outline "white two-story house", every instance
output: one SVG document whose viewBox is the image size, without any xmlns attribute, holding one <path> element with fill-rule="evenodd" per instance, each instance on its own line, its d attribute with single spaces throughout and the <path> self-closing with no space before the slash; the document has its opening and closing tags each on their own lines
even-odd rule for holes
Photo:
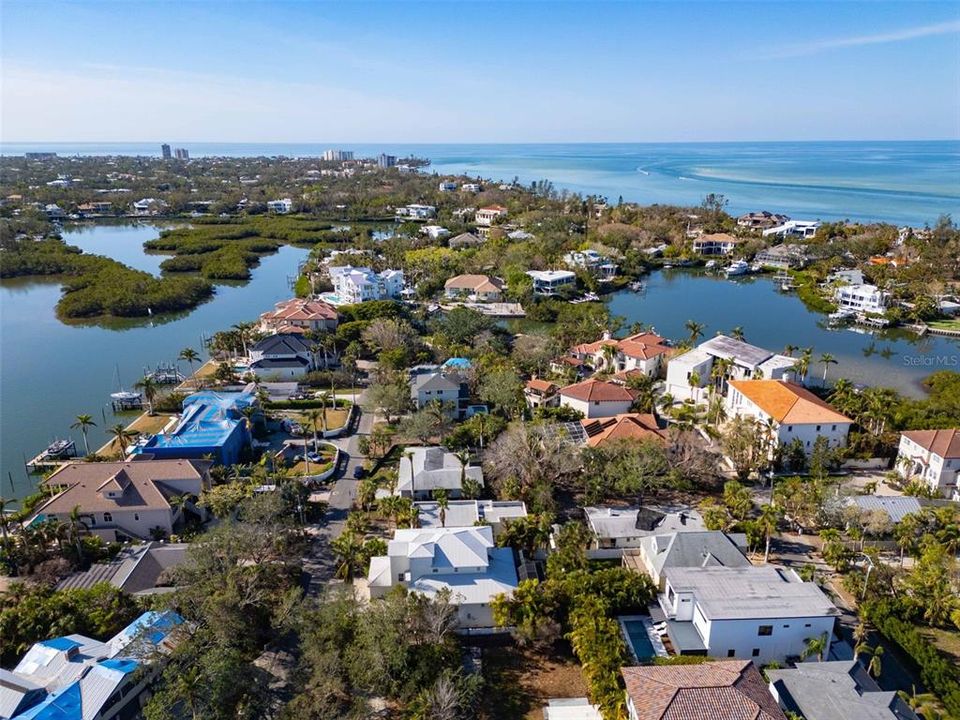
<svg viewBox="0 0 960 720">
<path fill-rule="evenodd" d="M 825 437 L 832 448 L 846 447 L 848 434 L 853 421 L 801 386 L 781 380 L 732 380 L 726 402 L 730 416 L 749 416 L 769 427 L 779 445 L 789 445 L 799 438 L 806 453 L 812 452 L 817 437 Z"/>
<path fill-rule="evenodd" d="M 641 332 L 619 340 L 614 339 L 609 332 L 605 332 L 599 341 L 573 346 L 570 350 L 570 355 L 589 364 L 595 370 L 602 370 L 615 373 L 639 371 L 646 375 L 655 377 L 659 374 L 664 357 L 672 350 L 665 339 L 651 332 Z"/>
<path fill-rule="evenodd" d="M 469 527 L 398 529 L 389 543 L 387 555 L 371 558 L 368 576 L 368 591 L 371 599 L 383 597 L 395 586 L 399 585 L 432 598 L 442 591 L 449 591 L 451 602 L 457 606 L 459 625 L 464 628 L 491 628 L 495 626 L 491 605 L 494 598 L 501 594 L 511 594 L 519 582 L 511 548 L 495 548 L 492 528 L 488 526 Z"/>
<path fill-rule="evenodd" d="M 334 293 L 339 304 L 355 304 L 370 300 L 378 300 L 391 299 L 399 297 L 404 286 L 404 276 L 402 271 L 390 269 L 378 273 L 369 268 L 346 265 L 329 267 L 329 274 L 334 287 Z"/>
<path fill-rule="evenodd" d="M 850 284 L 838 286 L 835 291 L 834 299 L 840 310 L 845 310 L 862 313 L 882 314 L 886 312 L 890 297 L 888 293 L 871 284 Z"/>
<path fill-rule="evenodd" d="M 908 481 L 917 477 L 932 490 L 940 493 L 942 496 L 959 500 L 958 481 L 960 481 L 960 429 L 947 429 L 945 430 L 919 430 L 902 432 L 901 436 L 896 467 L 901 476 Z"/>
<path fill-rule="evenodd" d="M 751 660 L 759 664 L 797 659 L 803 654 L 809 640 L 826 636 L 825 659 L 828 654 L 838 610 L 815 583 L 802 581 L 793 570 L 771 565 L 737 567 L 674 567 L 663 570 L 664 590 L 658 598 L 672 644 L 679 654 L 705 655 L 717 658 L 733 658 Z"/>
</svg>

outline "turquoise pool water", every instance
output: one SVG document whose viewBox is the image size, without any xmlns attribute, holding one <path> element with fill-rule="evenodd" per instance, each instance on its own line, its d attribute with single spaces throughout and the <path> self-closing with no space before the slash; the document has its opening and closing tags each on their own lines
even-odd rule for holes
<svg viewBox="0 0 960 720">
<path fill-rule="evenodd" d="M 633 652 L 638 661 L 647 660 L 656 656 L 657 654 L 649 637 L 645 623 L 641 620 L 621 620 L 622 624 L 629 640 Z"/>
</svg>

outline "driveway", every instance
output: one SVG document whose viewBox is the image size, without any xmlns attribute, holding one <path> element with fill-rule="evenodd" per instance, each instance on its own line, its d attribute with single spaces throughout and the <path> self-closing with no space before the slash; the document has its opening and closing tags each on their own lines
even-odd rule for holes
<svg viewBox="0 0 960 720">
<path fill-rule="evenodd" d="M 359 442 L 361 437 L 370 433 L 374 420 L 373 414 L 360 411 L 358 407 L 358 414 L 347 435 L 329 440 L 339 448 L 341 452 L 334 483 L 329 496 L 327 513 L 321 522 L 307 526 L 306 532 L 312 536 L 309 549 L 303 560 L 303 572 L 310 577 L 306 584 L 306 594 L 316 596 L 322 592 L 327 582 L 332 579 L 336 569 L 335 559 L 330 543 L 342 533 L 347 516 L 355 500 L 359 481 L 353 478 L 354 469 L 363 463 L 365 457 L 360 453 Z M 363 392 L 358 397 L 358 406 L 363 400 Z"/>
</svg>

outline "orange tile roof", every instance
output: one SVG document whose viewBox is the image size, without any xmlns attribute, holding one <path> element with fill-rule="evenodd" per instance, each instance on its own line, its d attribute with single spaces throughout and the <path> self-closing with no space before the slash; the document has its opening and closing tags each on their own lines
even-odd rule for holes
<svg viewBox="0 0 960 720">
<path fill-rule="evenodd" d="M 632 393 L 622 386 L 593 379 L 588 380 L 567 386 L 560 390 L 560 395 L 587 402 L 614 402 L 631 401 L 635 398 Z"/>
<path fill-rule="evenodd" d="M 531 379 L 526 383 L 526 387 L 529 389 L 544 393 L 548 393 L 557 392 L 558 386 L 551 382 L 540 379 Z"/>
<path fill-rule="evenodd" d="M 481 292 L 500 291 L 502 288 L 502 283 L 497 279 L 486 275 L 478 274 L 466 274 L 453 277 L 445 281 L 445 289 L 472 290 L 476 292 Z"/>
<path fill-rule="evenodd" d="M 591 447 L 596 447 L 610 441 L 625 439 L 638 441 L 653 440 L 663 444 L 666 440 L 664 432 L 659 428 L 656 418 L 652 414 L 624 413 L 612 417 L 589 420 L 585 419 L 580 421 L 587 435 L 587 444 Z"/>
<path fill-rule="evenodd" d="M 338 317 L 336 309 L 327 303 L 321 301 L 301 298 L 293 298 L 289 300 L 277 303 L 274 310 L 263 314 L 261 318 L 268 322 L 330 320 L 334 320 Z"/>
<path fill-rule="evenodd" d="M 906 431 L 902 434 L 928 451 L 940 457 L 954 459 L 960 458 L 960 429 L 944 429 L 942 430 L 924 430 Z"/>
<path fill-rule="evenodd" d="M 621 669 L 626 688 L 639 720 L 785 720 L 785 716 L 753 663 L 747 660 L 725 660 L 694 665 L 625 667 Z"/>
<path fill-rule="evenodd" d="M 740 392 L 768 415 L 778 422 L 795 424 L 816 423 L 853 423 L 851 419 L 838 412 L 829 404 L 799 385 L 779 380 L 731 380 L 730 385 Z"/>
<path fill-rule="evenodd" d="M 571 350 L 576 353 L 594 355 L 600 351 L 604 346 L 614 346 L 626 356 L 644 359 L 648 359 L 669 351 L 669 347 L 665 345 L 665 339 L 651 332 L 642 332 L 620 340 L 608 339 L 603 339 L 590 343 L 585 343 L 574 346 Z"/>
</svg>

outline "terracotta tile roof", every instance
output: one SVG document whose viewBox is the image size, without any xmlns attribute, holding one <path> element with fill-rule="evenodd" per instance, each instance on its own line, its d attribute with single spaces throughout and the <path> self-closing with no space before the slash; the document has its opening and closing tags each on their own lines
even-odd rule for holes
<svg viewBox="0 0 960 720">
<path fill-rule="evenodd" d="M 595 355 L 605 346 L 613 346 L 626 356 L 644 359 L 648 359 L 667 352 L 671 349 L 665 343 L 665 339 L 651 332 L 643 332 L 628 337 L 621 340 L 603 339 L 590 343 L 585 343 L 572 347 L 571 352 L 583 355 Z"/>
<path fill-rule="evenodd" d="M 955 459 L 960 458 L 960 429 L 947 429 L 943 430 L 924 430 L 906 431 L 901 434 L 930 452 L 940 457 Z"/>
<path fill-rule="evenodd" d="M 466 274 L 453 277 L 445 281 L 445 289 L 470 290 L 477 292 L 485 292 L 498 291 L 502 290 L 502 282 L 497 279 L 486 275 L 478 274 Z"/>
<path fill-rule="evenodd" d="M 591 447 L 595 447 L 610 441 L 625 439 L 638 441 L 653 440 L 661 443 L 665 443 L 665 434 L 659 427 L 656 419 L 652 414 L 626 413 L 611 417 L 580 421 L 587 436 L 587 444 Z"/>
<path fill-rule="evenodd" d="M 730 660 L 704 663 L 696 665 L 626 667 L 621 669 L 627 693 L 636 711 L 638 720 L 785 720 L 785 716 L 768 690 L 766 684 L 752 662 L 745 660 Z"/>
<path fill-rule="evenodd" d="M 580 367 L 584 365 L 583 361 L 578 358 L 573 357 L 569 356 L 565 356 L 557 359 L 553 362 L 570 365 L 574 367 Z"/>
<path fill-rule="evenodd" d="M 829 404 L 799 385 L 779 380 L 731 380 L 730 385 L 740 392 L 768 415 L 778 422 L 795 424 L 816 423 L 852 423 L 851 419 L 838 412 Z"/>
<path fill-rule="evenodd" d="M 69 513 L 77 505 L 85 512 L 98 512 L 125 509 L 143 508 L 162 509 L 169 508 L 168 499 L 177 494 L 165 481 L 203 480 L 211 464 L 207 461 L 189 460 L 152 460 L 142 461 L 94 463 L 79 462 L 68 463 L 46 480 L 49 486 L 67 486 L 64 490 L 38 509 L 38 513 L 49 514 Z M 108 498 L 104 494 L 111 491 L 118 493 L 120 497 Z"/>
<path fill-rule="evenodd" d="M 593 379 L 589 379 L 582 382 L 567 386 L 559 390 L 562 396 L 588 402 L 614 402 L 631 401 L 635 398 L 632 393 L 622 386 Z"/>
<path fill-rule="evenodd" d="M 336 320 L 338 316 L 335 308 L 327 303 L 321 301 L 301 298 L 294 298 L 277 303 L 274 310 L 263 314 L 261 318 L 266 322 L 274 323 L 300 321 Z"/>
<path fill-rule="evenodd" d="M 559 388 L 552 382 L 540 379 L 531 379 L 526 384 L 526 388 L 543 393 L 555 393 Z"/>
<path fill-rule="evenodd" d="M 600 351 L 603 346 L 613 346 L 615 347 L 619 345 L 618 341 L 611 339 L 602 339 L 591 343 L 585 343 L 574 346 L 571 350 L 579 354 L 588 354 L 592 355 Z"/>
</svg>

